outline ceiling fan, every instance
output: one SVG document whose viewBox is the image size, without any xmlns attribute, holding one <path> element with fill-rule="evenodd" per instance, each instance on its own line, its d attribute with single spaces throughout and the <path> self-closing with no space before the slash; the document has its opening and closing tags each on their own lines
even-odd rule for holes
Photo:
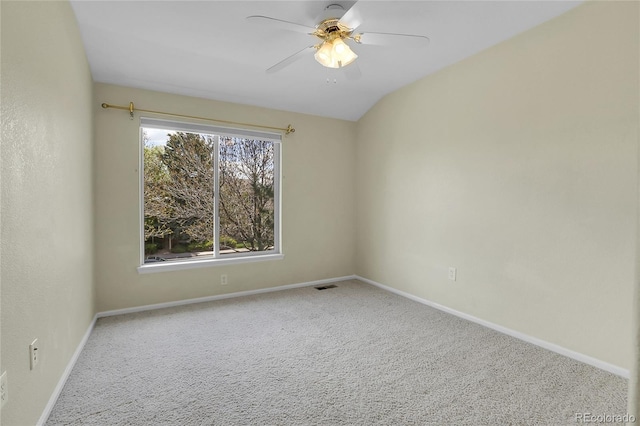
<svg viewBox="0 0 640 426">
<path fill-rule="evenodd" d="M 266 73 L 274 73 L 290 65 L 307 54 L 315 50 L 314 56 L 317 62 L 328 68 L 343 68 L 353 63 L 359 56 L 349 47 L 361 44 L 366 45 L 398 45 L 416 48 L 426 47 L 430 41 L 428 37 L 421 35 L 374 32 L 356 32 L 362 21 L 357 1 L 352 7 L 347 10 L 341 5 L 336 3 L 328 5 L 317 20 L 318 24 L 313 27 L 271 17 L 259 15 L 248 16 L 247 20 L 273 28 L 277 28 L 306 33 L 319 39 L 317 43 L 306 47 L 268 68 Z M 360 73 L 359 69 L 355 63 L 350 73 L 346 68 L 347 77 L 358 78 Z"/>
</svg>

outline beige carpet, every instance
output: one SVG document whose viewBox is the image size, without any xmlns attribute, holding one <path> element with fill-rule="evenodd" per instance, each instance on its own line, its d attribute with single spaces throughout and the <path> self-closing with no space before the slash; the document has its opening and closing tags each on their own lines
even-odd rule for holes
<svg viewBox="0 0 640 426">
<path fill-rule="evenodd" d="M 46 425 L 460 425 L 545 425 L 576 424 L 576 413 L 625 415 L 627 380 L 357 281 L 346 281 L 322 292 L 311 287 L 99 319 Z"/>
</svg>

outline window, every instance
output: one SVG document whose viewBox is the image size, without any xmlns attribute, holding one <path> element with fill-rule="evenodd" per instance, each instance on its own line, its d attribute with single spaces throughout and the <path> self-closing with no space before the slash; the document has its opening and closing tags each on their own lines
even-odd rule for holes
<svg viewBox="0 0 640 426">
<path fill-rule="evenodd" d="M 142 265 L 139 272 L 150 272 L 154 270 L 180 269 L 219 263 L 230 263 L 281 258 L 280 245 L 280 135 L 247 130 L 240 130 L 146 118 L 141 118 L 142 171 L 141 175 L 142 203 L 141 215 Z"/>
</svg>

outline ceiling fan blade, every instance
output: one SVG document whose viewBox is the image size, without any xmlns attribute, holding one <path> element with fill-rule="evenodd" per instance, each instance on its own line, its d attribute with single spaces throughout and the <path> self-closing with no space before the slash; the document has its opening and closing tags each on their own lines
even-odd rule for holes
<svg viewBox="0 0 640 426">
<path fill-rule="evenodd" d="M 359 1 L 355 1 L 357 2 L 348 10 L 344 14 L 340 19 L 339 22 L 352 30 L 356 29 L 358 27 L 362 24 L 362 18 L 359 9 L 358 5 Z"/>
<path fill-rule="evenodd" d="M 259 15 L 255 15 L 249 16 L 246 19 L 252 22 L 272 28 L 276 28 L 281 29 L 309 34 L 313 33 L 315 29 L 302 24 L 292 22 L 270 17 Z"/>
<path fill-rule="evenodd" d="M 369 45 L 393 45 L 399 47 L 423 48 L 429 45 L 430 41 L 429 37 L 418 35 L 400 34 L 371 32 L 367 32 L 355 35 L 353 38 L 357 43 Z"/>
<path fill-rule="evenodd" d="M 347 66 L 341 68 L 347 80 L 351 80 L 351 81 L 360 79 L 362 77 L 362 73 L 360 68 L 358 65 L 357 60 Z"/>
<path fill-rule="evenodd" d="M 271 74 L 279 71 L 295 62 L 303 57 L 306 52 L 310 49 L 314 49 L 313 45 L 306 47 L 290 56 L 277 63 L 266 70 L 266 73 Z"/>
</svg>

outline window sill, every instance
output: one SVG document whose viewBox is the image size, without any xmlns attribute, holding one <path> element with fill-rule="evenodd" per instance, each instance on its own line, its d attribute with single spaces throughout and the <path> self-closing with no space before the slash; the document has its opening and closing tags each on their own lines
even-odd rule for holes
<svg viewBox="0 0 640 426">
<path fill-rule="evenodd" d="M 162 272 L 175 271 L 218 266 L 267 261 L 280 260 L 284 259 L 284 254 L 269 254 L 267 255 L 260 255 L 226 258 L 208 259 L 178 262 L 162 262 L 142 265 L 136 268 L 139 274 L 144 274 Z"/>
</svg>

